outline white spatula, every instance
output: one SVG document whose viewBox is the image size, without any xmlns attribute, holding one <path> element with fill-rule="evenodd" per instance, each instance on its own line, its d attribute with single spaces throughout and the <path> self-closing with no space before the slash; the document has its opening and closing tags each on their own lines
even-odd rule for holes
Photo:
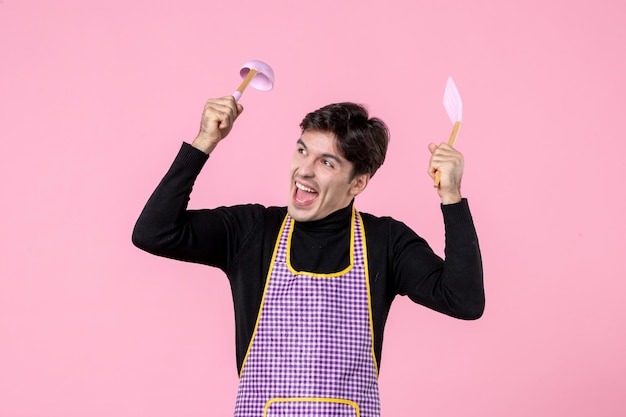
<svg viewBox="0 0 626 417">
<path fill-rule="evenodd" d="M 450 76 L 447 81 L 444 93 L 443 104 L 450 119 L 453 124 L 453 128 L 448 143 L 449 146 L 454 146 L 461 124 L 462 118 L 462 101 L 458 90 L 451 76 Z M 438 170 L 435 174 L 434 187 L 439 187 L 440 179 L 440 173 Z"/>
</svg>

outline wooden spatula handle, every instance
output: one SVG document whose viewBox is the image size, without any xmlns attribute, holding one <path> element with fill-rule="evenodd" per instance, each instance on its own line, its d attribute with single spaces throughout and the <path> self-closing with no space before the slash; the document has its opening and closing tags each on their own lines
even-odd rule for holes
<svg viewBox="0 0 626 417">
<path fill-rule="evenodd" d="M 240 92 L 238 93 L 243 93 L 243 92 L 247 86 L 256 74 L 257 70 L 251 68 L 246 76 L 236 91 Z"/>
</svg>

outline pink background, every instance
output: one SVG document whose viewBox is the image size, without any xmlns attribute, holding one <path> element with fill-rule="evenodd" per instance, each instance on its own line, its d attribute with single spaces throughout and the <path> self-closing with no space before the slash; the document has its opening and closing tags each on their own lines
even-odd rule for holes
<svg viewBox="0 0 626 417">
<path fill-rule="evenodd" d="M 0 0 L 0 165 L 2 205 L 0 220 L 0 417 L 231 416 L 237 387 L 232 303 L 227 281 L 219 270 L 153 257 L 134 248 L 129 240 L 134 221 L 183 141 L 194 138 L 205 98 L 230 94 L 239 83 L 238 68 L 246 59 L 263 59 L 272 65 L 278 78 L 273 92 L 246 91 L 241 103 L 247 108 L 228 141 L 218 149 L 198 181 L 191 205 L 196 208 L 247 202 L 286 204 L 289 160 L 302 115 L 322 105 L 341 100 L 359 101 L 389 124 L 393 137 L 386 164 L 356 203 L 360 210 L 401 219 L 425 237 L 439 254 L 443 253 L 443 228 L 436 195 L 426 172 L 428 141 L 445 141 L 451 127 L 441 103 L 446 77 L 453 74 L 465 102 L 464 124 L 456 146 L 466 155 L 464 187 L 478 227 L 484 258 L 487 305 L 485 316 L 477 322 L 457 321 L 397 298 L 387 328 L 380 380 L 384 416 L 625 416 L 625 250 L 624 144 L 626 7 L 623 1 L 366 1 L 362 0 L 168 1 L 56 1 Z"/>
</svg>

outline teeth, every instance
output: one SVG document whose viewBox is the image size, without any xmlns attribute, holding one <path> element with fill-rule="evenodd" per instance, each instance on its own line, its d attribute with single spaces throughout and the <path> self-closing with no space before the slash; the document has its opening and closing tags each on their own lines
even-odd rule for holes
<svg viewBox="0 0 626 417">
<path fill-rule="evenodd" d="M 296 182 L 295 184 L 298 189 L 311 193 L 313 193 L 316 191 L 314 190 L 304 186 L 301 184 Z"/>
</svg>

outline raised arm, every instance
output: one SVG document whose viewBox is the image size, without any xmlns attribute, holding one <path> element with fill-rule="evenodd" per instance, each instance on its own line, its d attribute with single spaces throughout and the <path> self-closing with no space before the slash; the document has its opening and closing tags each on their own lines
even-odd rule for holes
<svg viewBox="0 0 626 417">
<path fill-rule="evenodd" d="M 392 246 L 394 273 L 399 293 L 410 297 L 413 301 L 454 317 L 465 319 L 476 319 L 482 315 L 485 304 L 482 261 L 477 235 L 467 200 L 461 197 L 461 180 L 463 173 L 464 162 L 463 155 L 454 148 L 444 143 L 438 146 L 434 144 L 429 145 L 431 156 L 427 173 L 433 178 L 436 171 L 440 171 L 441 181 L 437 190 L 440 198 L 445 228 L 445 260 L 434 254 L 426 242 L 406 227 L 390 234 L 394 239 Z"/>
<path fill-rule="evenodd" d="M 226 241 L 228 236 L 235 235 L 229 228 L 229 222 L 224 218 L 228 215 L 220 210 L 186 210 L 195 180 L 208 158 L 208 154 L 214 150 L 218 143 L 226 137 L 231 130 L 234 122 L 243 109 L 231 96 L 221 98 L 208 100 L 204 107 L 201 122 L 200 130 L 192 145 L 184 143 L 172 165 L 151 196 L 138 219 L 133 231 L 132 240 L 137 247 L 157 255 L 222 267 L 226 265 L 229 255 Z"/>
</svg>

